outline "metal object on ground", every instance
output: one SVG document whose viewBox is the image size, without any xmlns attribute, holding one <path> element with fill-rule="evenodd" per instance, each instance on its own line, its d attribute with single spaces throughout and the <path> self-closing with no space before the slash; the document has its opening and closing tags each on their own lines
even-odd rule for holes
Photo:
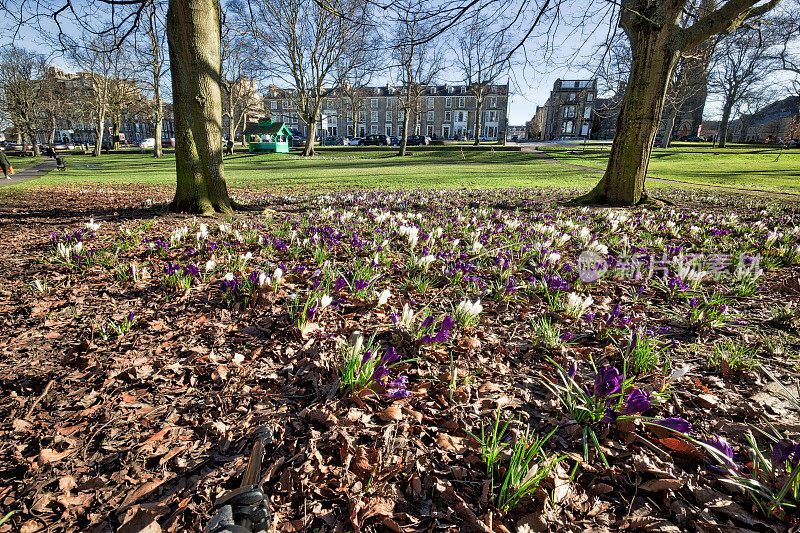
<svg viewBox="0 0 800 533">
<path fill-rule="evenodd" d="M 258 429 L 255 433 L 255 442 L 239 488 L 228 491 L 218 498 L 213 506 L 218 510 L 206 527 L 206 533 L 268 533 L 271 521 L 271 514 L 268 501 L 259 482 L 260 478 L 265 444 L 273 442 L 273 431 L 268 425 Z"/>
</svg>

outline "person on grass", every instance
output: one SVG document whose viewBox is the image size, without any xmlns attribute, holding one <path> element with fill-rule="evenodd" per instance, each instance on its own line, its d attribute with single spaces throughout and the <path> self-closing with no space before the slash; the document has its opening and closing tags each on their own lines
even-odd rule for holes
<svg viewBox="0 0 800 533">
<path fill-rule="evenodd" d="M 10 180 L 11 178 L 9 174 L 11 169 L 11 165 L 9 161 L 4 152 L 4 148 L 0 148 L 0 170 L 1 168 L 5 178 L 6 179 Z"/>
</svg>

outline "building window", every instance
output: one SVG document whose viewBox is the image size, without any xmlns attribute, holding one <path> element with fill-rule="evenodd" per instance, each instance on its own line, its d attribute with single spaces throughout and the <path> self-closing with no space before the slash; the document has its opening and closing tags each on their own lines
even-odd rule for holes
<svg viewBox="0 0 800 533">
<path fill-rule="evenodd" d="M 377 134 L 378 132 L 378 126 L 374 124 L 372 125 L 370 130 L 371 134 Z"/>
<path fill-rule="evenodd" d="M 497 97 L 490 97 L 489 100 L 489 107 L 492 108 L 496 108 L 497 106 Z"/>
<path fill-rule="evenodd" d="M 574 101 L 576 96 L 576 94 L 574 93 L 570 93 L 569 96 L 569 101 Z"/>
<path fill-rule="evenodd" d="M 583 118 L 586 119 L 590 119 L 592 110 L 591 106 L 586 106 L 584 109 L 584 113 Z"/>
<path fill-rule="evenodd" d="M 435 94 L 436 92 L 436 91 L 435 87 L 431 87 L 429 90 L 430 94 Z"/>
<path fill-rule="evenodd" d="M 278 105 L 277 101 L 271 101 L 271 102 L 270 106 L 272 110 L 276 110 L 278 109 Z"/>
<path fill-rule="evenodd" d="M 573 105 L 569 105 L 564 107 L 564 118 L 576 118 L 577 114 L 577 106 Z"/>
<path fill-rule="evenodd" d="M 574 88 L 578 88 L 580 87 L 580 83 L 579 81 L 575 81 L 574 84 Z"/>
<path fill-rule="evenodd" d="M 428 137 L 432 137 L 433 135 L 433 125 L 428 125 L 427 128 L 427 135 Z"/>
<path fill-rule="evenodd" d="M 392 134 L 392 125 L 390 124 L 385 124 L 385 133 L 387 136 L 391 136 Z"/>
<path fill-rule="evenodd" d="M 594 97 L 593 93 L 588 93 L 586 99 L 587 102 L 592 102 Z"/>
<path fill-rule="evenodd" d="M 391 122 L 392 120 L 392 113 L 391 111 L 387 111 L 386 114 L 386 122 Z"/>
<path fill-rule="evenodd" d="M 434 106 L 434 98 L 432 97 L 428 97 L 427 100 L 427 104 L 428 108 L 433 108 Z"/>
<path fill-rule="evenodd" d="M 573 134 L 574 132 L 574 122 L 570 120 L 564 123 L 563 129 L 563 133 L 566 134 Z"/>
<path fill-rule="evenodd" d="M 371 114 L 371 122 L 377 122 L 378 120 L 378 112 L 376 111 L 372 111 Z"/>
<path fill-rule="evenodd" d="M 372 100 L 371 98 L 371 108 L 376 109 L 378 108 L 378 100 L 373 98 Z"/>
<path fill-rule="evenodd" d="M 358 118 L 359 122 L 364 122 L 365 120 L 365 115 L 364 111 L 359 111 L 358 114 Z"/>
<path fill-rule="evenodd" d="M 458 111 L 457 114 L 457 121 L 459 122 L 463 122 L 466 120 L 464 116 L 464 112 L 462 111 Z"/>
<path fill-rule="evenodd" d="M 488 123 L 492 123 L 497 122 L 497 111 L 493 111 L 491 110 L 486 112 L 486 122 Z"/>
<path fill-rule="evenodd" d="M 452 106 L 452 99 L 451 97 L 447 97 L 445 100 L 445 107 L 447 108 L 451 108 Z"/>
<path fill-rule="evenodd" d="M 465 97 L 459 97 L 458 102 L 458 107 L 462 108 L 465 107 Z"/>
<path fill-rule="evenodd" d="M 452 120 L 452 112 L 450 111 L 445 111 L 444 117 L 444 121 L 447 122 L 451 122 Z"/>
<path fill-rule="evenodd" d="M 392 107 L 392 98 L 387 98 L 386 108 L 389 109 L 393 108 Z"/>
<path fill-rule="evenodd" d="M 434 120 L 434 111 L 428 111 L 427 114 L 427 121 L 429 122 L 433 122 Z"/>
</svg>

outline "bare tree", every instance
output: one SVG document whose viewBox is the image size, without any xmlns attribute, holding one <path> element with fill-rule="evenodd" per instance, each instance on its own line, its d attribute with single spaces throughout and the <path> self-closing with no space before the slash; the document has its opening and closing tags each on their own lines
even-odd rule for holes
<svg viewBox="0 0 800 533">
<path fill-rule="evenodd" d="M 221 83 L 223 95 L 223 117 L 228 117 L 228 136 L 229 140 L 235 140 L 236 132 L 245 121 L 248 114 L 253 111 L 253 103 L 257 95 L 256 87 L 254 82 L 251 57 L 252 51 L 247 42 L 248 34 L 244 33 L 245 28 L 225 23 L 222 34 L 222 74 Z"/>
<path fill-rule="evenodd" d="M 475 99 L 474 136 L 474 144 L 478 146 L 482 124 L 482 108 L 491 86 L 508 73 L 510 67 L 509 60 L 511 47 L 508 42 L 507 32 L 499 20 L 478 10 L 462 25 L 456 28 L 458 44 L 454 50 L 455 63 L 469 92 Z"/>
<path fill-rule="evenodd" d="M 765 78 L 775 67 L 768 54 L 773 42 L 767 32 L 759 28 L 744 27 L 737 30 L 723 39 L 720 43 L 710 78 L 710 88 L 721 96 L 723 101 L 721 121 L 719 131 L 719 148 L 725 148 L 727 141 L 729 124 L 732 113 L 738 106 L 758 101 L 765 88 Z"/>
<path fill-rule="evenodd" d="M 34 155 L 39 156 L 40 152 L 36 136 L 37 127 L 42 114 L 42 100 L 41 96 L 43 87 L 41 80 L 45 77 L 46 67 L 46 62 L 43 56 L 12 45 L 5 48 L 0 55 L 0 71 L 2 75 L 0 82 L 0 94 L 2 101 L 3 112 L 12 122 L 17 130 L 23 136 L 23 142 L 30 142 L 33 146 Z"/>
<path fill-rule="evenodd" d="M 138 64 L 137 73 L 139 82 L 145 91 L 152 99 L 149 111 L 154 121 L 154 157 L 159 158 L 163 157 L 162 136 L 164 113 L 164 104 L 162 94 L 162 84 L 168 70 L 166 54 L 167 49 L 165 21 L 166 15 L 166 7 L 163 1 L 152 0 L 146 6 L 145 15 L 141 19 L 133 40 L 133 47 L 135 51 L 135 60 Z"/>
<path fill-rule="evenodd" d="M 303 155 L 310 156 L 314 154 L 314 143 L 317 126 L 324 99 L 335 91 L 337 78 L 342 78 L 343 59 L 349 48 L 365 42 L 366 21 L 369 16 L 369 4 L 358 0 L 333 0 L 322 3 L 315 0 L 251 0 L 245 4 L 240 2 L 230 5 L 239 20 L 248 25 L 254 43 L 258 43 L 263 70 L 268 71 L 275 78 L 289 84 L 295 89 L 292 93 L 299 116 L 307 128 L 307 137 Z"/>
<path fill-rule="evenodd" d="M 399 74 L 399 79 L 401 86 L 400 104 L 402 112 L 402 121 L 399 155 L 403 157 L 406 153 L 409 125 L 412 114 L 416 115 L 424 92 L 434 79 L 444 68 L 444 61 L 437 42 L 423 38 L 431 30 L 422 8 L 422 0 L 403 0 L 396 4 L 396 18 L 395 43 L 392 51 Z"/>
<path fill-rule="evenodd" d="M 662 148 L 669 148 L 678 116 L 682 113 L 702 112 L 708 85 L 707 73 L 710 56 L 713 50 L 712 46 L 703 46 L 690 55 L 683 55 L 679 60 L 668 89 L 666 97 L 665 112 L 665 128 L 662 143 Z"/>
<path fill-rule="evenodd" d="M 360 37 L 369 41 L 345 43 L 346 49 L 336 66 L 336 85 L 340 94 L 345 98 L 348 109 L 348 119 L 352 119 L 353 136 L 359 136 L 360 113 L 363 109 L 368 87 L 374 75 L 382 69 L 382 62 L 386 60 L 382 52 L 383 48 L 381 36 L 375 32 L 361 32 Z"/>
</svg>

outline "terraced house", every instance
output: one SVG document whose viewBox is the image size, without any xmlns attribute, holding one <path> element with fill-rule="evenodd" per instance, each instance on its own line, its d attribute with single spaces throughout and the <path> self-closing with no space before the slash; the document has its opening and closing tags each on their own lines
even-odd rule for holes
<svg viewBox="0 0 800 533">
<path fill-rule="evenodd" d="M 360 137 L 371 134 L 401 135 L 403 116 L 401 87 L 386 86 L 332 91 L 323 103 L 317 131 L 317 137 Z M 474 138 L 476 100 L 465 85 L 432 85 L 425 88 L 423 95 L 415 101 L 414 110 L 409 121 L 409 134 L 427 135 L 433 139 L 443 139 Z M 480 136 L 490 140 L 496 140 L 502 137 L 507 126 L 508 96 L 508 84 L 492 85 L 480 111 L 482 115 Z M 292 129 L 303 135 L 307 134 L 306 127 L 296 111 L 296 93 L 292 90 L 271 87 L 264 97 L 265 114 L 274 120 L 284 122 Z"/>
</svg>

